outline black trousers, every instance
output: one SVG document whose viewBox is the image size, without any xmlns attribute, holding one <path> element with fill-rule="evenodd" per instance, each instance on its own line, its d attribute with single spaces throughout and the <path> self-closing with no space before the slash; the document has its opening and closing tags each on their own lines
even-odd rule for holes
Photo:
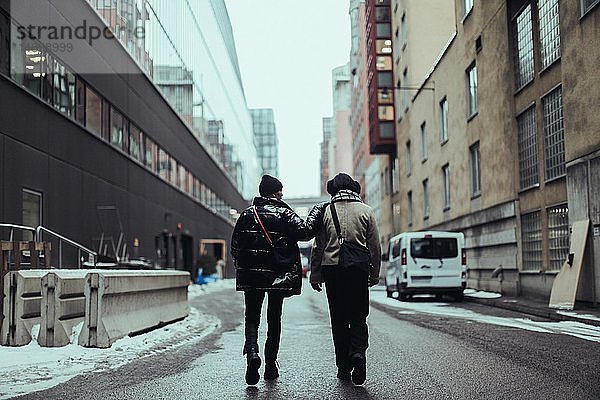
<svg viewBox="0 0 600 400">
<path fill-rule="evenodd" d="M 349 372 L 351 368 L 350 358 L 357 353 L 364 355 L 368 346 L 368 329 L 366 321 L 369 311 L 368 274 L 360 269 L 346 268 L 335 266 L 323 267 L 326 292 L 328 300 L 337 368 Z"/>
<path fill-rule="evenodd" d="M 265 291 L 250 290 L 244 292 L 245 300 L 245 337 L 244 354 L 252 350 L 258 352 L 258 331 L 260 322 L 262 305 L 265 297 Z M 281 332 L 281 319 L 284 296 L 276 292 L 268 292 L 267 315 L 267 339 L 265 343 L 265 360 L 276 360 L 279 348 Z"/>
</svg>

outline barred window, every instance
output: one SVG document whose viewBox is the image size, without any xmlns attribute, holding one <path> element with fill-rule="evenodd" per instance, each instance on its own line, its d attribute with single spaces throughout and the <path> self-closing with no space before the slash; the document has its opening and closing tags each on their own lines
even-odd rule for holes
<svg viewBox="0 0 600 400">
<path fill-rule="evenodd" d="M 567 204 L 558 206 L 547 209 L 548 221 L 549 248 L 550 270 L 559 270 L 566 259 L 569 251 L 569 236 L 568 213 L 568 209 Z"/>
<path fill-rule="evenodd" d="M 523 266 L 523 270 L 530 271 L 542 270 L 543 263 L 542 242 L 541 213 L 540 211 L 529 213 L 521 216 L 522 255 Z"/>
<path fill-rule="evenodd" d="M 539 0 L 539 22 L 541 49 L 541 67 L 544 68 L 551 64 L 560 57 L 560 40 L 559 17 L 559 0 Z"/>
<path fill-rule="evenodd" d="M 562 87 L 558 87 L 542 99 L 544 123 L 545 161 L 545 166 L 546 180 L 552 179 L 566 174 L 565 161 L 564 131 L 562 107 Z"/>
<path fill-rule="evenodd" d="M 523 113 L 517 118 L 518 128 L 519 163 L 520 185 L 521 190 L 534 186 L 539 183 L 538 154 L 538 150 L 536 128 L 535 107 L 532 107 Z"/>
<path fill-rule="evenodd" d="M 529 4 L 516 18 L 513 22 L 514 48 L 515 76 L 517 90 L 531 81 L 534 77 L 534 61 L 532 28 L 531 5 Z"/>
</svg>

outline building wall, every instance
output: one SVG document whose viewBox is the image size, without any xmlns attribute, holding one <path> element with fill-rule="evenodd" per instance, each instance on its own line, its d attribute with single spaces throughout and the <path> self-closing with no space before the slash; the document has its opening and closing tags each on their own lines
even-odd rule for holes
<svg viewBox="0 0 600 400">
<path fill-rule="evenodd" d="M 22 224 L 22 189 L 29 189 L 42 193 L 42 223 L 47 227 L 89 247 L 94 248 L 101 231 L 96 206 L 115 205 L 120 213 L 126 240 L 131 256 L 134 238 L 140 239 L 139 256 L 155 259 L 155 237 L 165 232 L 175 235 L 189 235 L 193 237 L 193 262 L 183 266 L 179 260 L 176 266 L 192 269 L 199 250 L 199 240 L 204 239 L 221 239 L 228 242 L 233 227 L 231 219 L 217 215 L 215 209 L 202 204 L 188 193 L 165 181 L 153 171 L 145 167 L 122 149 L 114 146 L 75 120 L 63 114 L 35 95 L 25 90 L 8 77 L 0 74 L 0 115 L 13 117 L 0 119 L 0 221 Z M 95 55 L 106 62 L 118 60 L 120 66 L 129 70 L 130 74 L 80 74 L 81 78 L 98 92 L 132 122 L 196 176 L 226 204 L 240 211 L 248 205 L 231 181 L 200 144 L 183 121 L 166 102 L 158 89 L 133 61 L 124 48 L 115 41 L 111 46 L 101 47 Z M 97 18 L 84 2 L 77 5 L 78 11 L 93 21 Z"/>
<path fill-rule="evenodd" d="M 461 231 L 465 233 L 471 287 L 539 298 L 548 298 L 563 256 L 568 250 L 568 227 L 563 220 L 568 213 L 569 224 L 583 218 L 591 218 L 592 227 L 578 299 L 591 301 L 598 296 L 598 248 L 599 233 L 594 236 L 594 224 L 600 232 L 600 203 L 595 176 L 600 175 L 598 117 L 588 106 L 597 102 L 598 74 L 590 72 L 599 57 L 597 46 L 592 45 L 598 38 L 598 5 L 581 18 L 580 2 L 560 2 L 560 47 L 563 55 L 542 68 L 542 43 L 537 1 L 518 0 L 506 2 L 501 0 L 475 1 L 472 9 L 464 15 L 462 1 L 456 0 L 453 5 L 457 26 L 439 47 L 439 53 L 427 63 L 428 54 L 410 53 L 412 29 L 424 31 L 437 24 L 420 14 L 416 20 L 401 0 L 393 21 L 402 31 L 400 19 L 404 14 L 408 40 L 404 48 L 401 37 L 395 36 L 394 51 L 401 50 L 396 71 L 397 82 L 401 85 L 424 72 L 425 80 L 419 83 L 420 89 L 411 94 L 408 110 L 404 113 L 405 102 L 396 101 L 398 115 L 397 144 L 401 192 L 390 196 L 394 219 L 399 204 L 399 231 L 433 229 Z M 531 39 L 532 46 L 527 53 L 533 61 L 531 80 L 518 88 L 516 81 L 515 18 L 528 3 L 532 8 Z M 519 125 L 526 110 L 532 110 L 536 121 L 531 127 L 537 142 L 535 166 L 540 178 L 531 185 L 523 185 L 520 159 L 529 142 L 519 144 L 524 131 Z M 545 175 L 552 150 L 545 141 L 552 130 L 559 130 L 564 120 L 564 131 L 566 174 Z M 474 64 L 477 70 L 477 106 L 474 113 L 468 112 L 467 70 Z M 478 144 L 480 156 L 481 191 L 473 191 L 471 147 Z M 441 138 L 441 101 L 448 101 L 448 141 Z M 549 119 L 548 98 L 559 91 L 562 87 L 562 108 L 555 106 L 554 120 Z M 444 184 L 442 170 L 445 166 L 450 172 L 450 205 L 444 204 Z M 422 157 L 422 126 L 426 133 L 426 157 Z M 412 193 L 412 224 L 409 223 L 408 192 Z M 428 207 L 426 211 L 423 181 L 427 181 Z M 410 141 L 410 172 L 407 166 L 407 145 Z M 535 225 L 531 225 L 532 212 L 540 216 Z M 403 68 L 408 68 L 408 80 L 403 77 Z M 424 48 L 435 49 L 429 42 Z"/>
<path fill-rule="evenodd" d="M 464 231 L 466 237 L 470 274 L 470 285 L 483 289 L 502 290 L 515 295 L 518 291 L 517 224 L 518 206 L 515 187 L 515 156 L 514 141 L 515 123 L 511 108 L 504 106 L 512 103 L 513 91 L 510 85 L 511 72 L 507 39 L 506 7 L 503 1 L 487 1 L 483 4 L 477 3 L 466 18 L 462 18 L 461 2 L 456 2 L 457 31 L 438 41 L 438 53 L 428 59 L 437 60 L 437 64 L 431 63 L 426 71 L 433 70 L 416 93 L 398 125 L 398 153 L 401 191 L 392 197 L 392 202 L 400 204 L 400 231 L 414 231 L 431 229 Z M 477 113 L 468 116 L 467 105 L 466 70 L 474 63 L 477 67 Z M 481 193 L 474 193 L 471 184 L 470 147 L 476 143 L 480 145 L 481 163 Z M 448 103 L 448 141 L 442 140 L 440 103 L 445 99 Z M 444 205 L 442 169 L 448 166 L 450 182 L 450 207 Z M 501 266 L 505 271 L 502 281 L 490 279 L 492 271 Z M 407 23 L 426 30 L 429 25 L 408 19 Z M 481 34 L 483 46 L 478 53 L 475 47 L 475 39 Z M 425 130 L 426 157 L 422 153 L 422 126 Z M 412 224 L 409 223 L 409 191 L 412 195 Z M 428 210 L 426 211 L 423 181 L 427 181 Z M 407 145 L 410 141 L 410 172 L 407 164 Z M 415 70 L 409 60 L 408 68 Z"/>
<path fill-rule="evenodd" d="M 589 301 L 597 301 L 600 297 L 600 190 L 600 133 L 600 113 L 594 112 L 594 106 L 600 98 L 600 75 L 597 70 L 600 53 L 598 46 L 598 28 L 600 24 L 600 5 L 596 5 L 583 16 L 580 7 L 580 2 L 574 2 L 567 7 L 563 2 L 560 7 L 563 92 L 565 134 L 570 140 L 565 140 L 565 155 L 567 166 L 567 194 L 569 205 L 569 223 L 588 218 L 591 225 L 585 254 L 578 299 Z"/>
</svg>

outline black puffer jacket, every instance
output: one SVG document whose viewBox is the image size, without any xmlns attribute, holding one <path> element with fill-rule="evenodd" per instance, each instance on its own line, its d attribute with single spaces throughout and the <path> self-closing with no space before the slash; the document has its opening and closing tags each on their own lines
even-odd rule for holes
<svg viewBox="0 0 600 400">
<path fill-rule="evenodd" d="M 300 294 L 301 288 L 301 266 L 300 255 L 297 241 L 306 241 L 314 237 L 320 226 L 325 203 L 314 206 L 305 221 L 301 218 L 283 201 L 272 198 L 255 197 L 253 206 L 243 211 L 236 224 L 233 232 L 231 250 L 232 257 L 236 268 L 236 289 L 241 291 L 250 290 L 259 290 L 280 291 L 287 296 Z M 271 245 L 257 221 L 252 208 L 256 207 L 260 219 L 272 241 L 274 246 Z"/>
</svg>

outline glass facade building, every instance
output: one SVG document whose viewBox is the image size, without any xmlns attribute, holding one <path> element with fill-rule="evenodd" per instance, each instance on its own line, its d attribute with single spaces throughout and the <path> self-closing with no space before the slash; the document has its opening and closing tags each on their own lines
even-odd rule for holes
<svg viewBox="0 0 600 400">
<path fill-rule="evenodd" d="M 195 273 L 195 258 L 202 247 L 202 240 L 222 240 L 224 245 L 218 253 L 219 258 L 226 258 L 225 247 L 238 214 L 255 192 L 260 176 L 250 114 L 247 108 L 227 13 L 222 1 L 101 0 L 62 1 L 32 0 L 27 2 L 0 0 L 0 109 L 15 118 L 0 118 L 0 160 L 4 170 L 0 180 L 0 191 L 5 194 L 0 221 L 23 224 L 30 221 L 23 193 L 40 193 L 39 222 L 92 248 L 97 248 L 98 225 L 97 210 L 108 205 L 121 211 L 122 229 L 127 241 L 141 243 L 137 254 L 156 261 L 158 265 L 188 269 Z"/>
<path fill-rule="evenodd" d="M 254 141 L 258 154 L 259 162 L 262 168 L 262 173 L 271 175 L 277 177 L 279 176 L 278 151 L 278 139 L 274 119 L 274 114 L 272 109 L 250 109 L 253 122 Z"/>
</svg>

